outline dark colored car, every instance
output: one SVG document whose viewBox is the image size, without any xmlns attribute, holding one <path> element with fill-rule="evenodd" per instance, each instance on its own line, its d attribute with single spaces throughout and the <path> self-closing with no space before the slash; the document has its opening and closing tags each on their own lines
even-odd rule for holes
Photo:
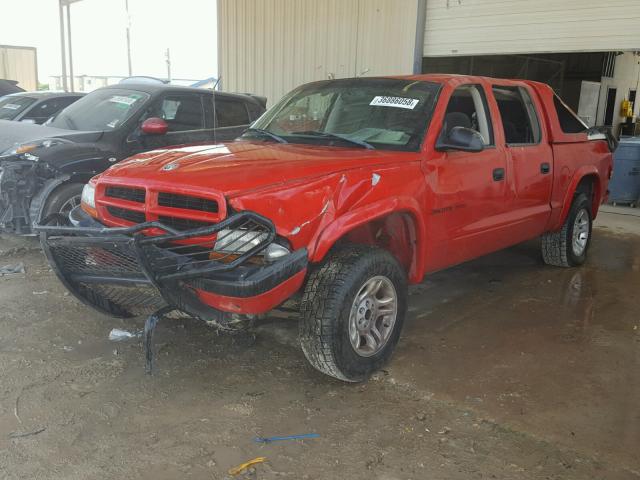
<svg viewBox="0 0 640 480">
<path fill-rule="evenodd" d="M 53 213 L 67 213 L 80 202 L 82 187 L 92 176 L 105 170 L 118 161 L 137 153 L 170 146 L 233 140 L 264 112 L 266 99 L 245 94 L 215 93 L 215 106 L 212 90 L 158 84 L 112 85 L 93 91 L 62 111 L 44 126 L 0 120 L 0 230 L 23 234 L 30 233 L 32 223 Z"/>
<path fill-rule="evenodd" d="M 86 94 L 82 93 L 47 92 L 22 92 L 18 93 L 10 94 L 0 98 L 0 120 L 22 121 L 31 123 L 42 124 L 65 108 L 81 98 Z"/>
<path fill-rule="evenodd" d="M 13 80 L 0 79 L 0 97 L 5 95 L 24 91 L 25 90 L 17 86 L 18 82 Z"/>
</svg>

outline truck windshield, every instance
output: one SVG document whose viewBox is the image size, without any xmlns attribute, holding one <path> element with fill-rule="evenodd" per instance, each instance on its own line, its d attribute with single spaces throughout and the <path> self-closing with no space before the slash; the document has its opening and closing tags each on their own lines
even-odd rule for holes
<svg viewBox="0 0 640 480">
<path fill-rule="evenodd" d="M 79 100 L 63 110 L 47 125 L 58 128 L 85 131 L 109 131 L 114 130 L 124 123 L 144 105 L 149 97 L 147 93 L 134 90 L 109 88 L 94 91 Z"/>
<path fill-rule="evenodd" d="M 8 96 L 0 99 L 0 119 L 5 120 L 12 120 L 24 111 L 37 100 L 33 98 L 22 96 Z"/>
<path fill-rule="evenodd" d="M 254 123 L 242 138 L 262 139 L 266 141 L 274 141 L 274 136 L 283 141 L 291 143 L 324 144 L 361 148 L 371 148 L 387 150 L 418 151 L 437 100 L 440 84 L 431 82 L 386 78 L 357 78 L 325 81 L 305 85 L 291 92 Z"/>
</svg>

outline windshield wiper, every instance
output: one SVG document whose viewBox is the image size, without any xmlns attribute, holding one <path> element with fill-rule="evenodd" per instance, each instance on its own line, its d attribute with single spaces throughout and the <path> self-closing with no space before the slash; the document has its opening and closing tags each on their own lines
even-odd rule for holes
<svg viewBox="0 0 640 480">
<path fill-rule="evenodd" d="M 279 143 L 288 143 L 285 139 L 267 130 L 256 128 L 251 127 L 246 130 L 246 132 L 251 133 L 256 133 L 265 136 L 269 137 Z"/>
<path fill-rule="evenodd" d="M 293 135 L 301 135 L 322 137 L 327 138 L 331 138 L 344 141 L 368 149 L 375 149 L 372 145 L 362 140 L 353 139 L 345 135 L 314 130 L 310 130 L 306 131 L 300 131 L 292 132 Z"/>
</svg>

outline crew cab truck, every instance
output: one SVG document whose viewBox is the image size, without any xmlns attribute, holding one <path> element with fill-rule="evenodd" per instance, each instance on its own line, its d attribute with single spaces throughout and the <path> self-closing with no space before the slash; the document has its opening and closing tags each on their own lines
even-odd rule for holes
<svg viewBox="0 0 640 480">
<path fill-rule="evenodd" d="M 120 318 L 176 309 L 228 330 L 298 297 L 301 345 L 310 363 L 321 372 L 346 381 L 361 381 L 388 361 L 398 339 L 407 311 L 407 285 L 420 282 L 427 274 L 536 237 L 542 236 L 542 259 L 551 266 L 572 267 L 585 263 L 591 237 L 591 225 L 606 194 L 612 167 L 611 142 L 600 132 L 588 129 L 546 84 L 469 76 L 423 75 L 415 76 L 329 80 L 301 86 L 279 101 L 234 142 L 147 152 L 131 157 L 92 179 L 83 189 L 81 207 L 74 209 L 67 218 L 51 217 L 38 227 L 46 255 L 61 280 L 83 303 Z"/>
</svg>

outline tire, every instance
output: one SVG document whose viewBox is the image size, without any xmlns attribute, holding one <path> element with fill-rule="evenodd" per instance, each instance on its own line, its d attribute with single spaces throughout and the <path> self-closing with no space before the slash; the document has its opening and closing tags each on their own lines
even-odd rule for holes
<svg viewBox="0 0 640 480">
<path fill-rule="evenodd" d="M 542 237 L 542 254 L 544 262 L 550 265 L 562 267 L 572 267 L 581 265 L 585 262 L 592 235 L 592 221 L 591 204 L 586 194 L 578 193 L 574 198 L 568 215 L 560 231 L 546 233 Z M 574 241 L 574 232 L 581 237 L 577 245 Z M 586 232 L 586 239 L 583 237 Z"/>
<path fill-rule="evenodd" d="M 406 274 L 396 259 L 386 251 L 376 248 L 359 245 L 344 246 L 332 254 L 309 275 L 301 303 L 300 340 L 304 354 L 313 367 L 325 374 L 347 382 L 359 382 L 365 380 L 388 361 L 398 341 L 406 313 L 407 303 L 407 285 Z M 365 297 L 360 303 L 355 303 L 358 293 Z M 388 301 L 395 296 L 395 301 Z M 366 337 L 367 330 L 370 338 Z"/>
<path fill-rule="evenodd" d="M 52 214 L 57 213 L 68 215 L 72 208 L 80 204 L 81 195 L 84 185 L 79 183 L 67 183 L 56 188 L 47 198 L 42 213 L 41 218 L 43 219 Z"/>
</svg>

